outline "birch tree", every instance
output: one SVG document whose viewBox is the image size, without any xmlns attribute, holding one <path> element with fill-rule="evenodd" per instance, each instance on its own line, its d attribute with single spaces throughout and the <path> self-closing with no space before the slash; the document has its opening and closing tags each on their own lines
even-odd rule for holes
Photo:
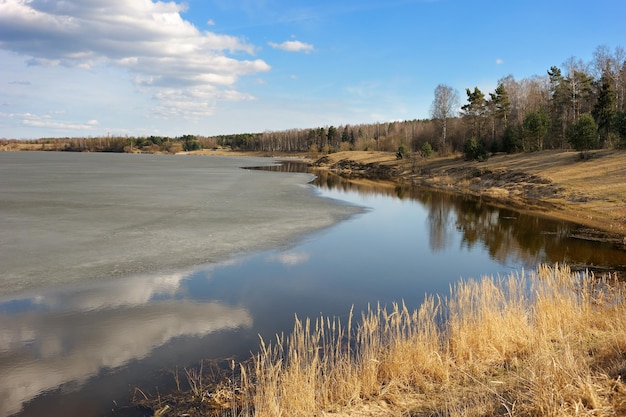
<svg viewBox="0 0 626 417">
<path fill-rule="evenodd" d="M 456 110 L 459 104 L 459 96 L 457 91 L 451 87 L 440 83 L 435 90 L 435 96 L 431 108 L 431 113 L 433 120 L 438 121 L 441 126 L 441 135 L 440 139 L 441 149 L 445 149 L 446 144 L 448 120 L 456 115 Z"/>
</svg>

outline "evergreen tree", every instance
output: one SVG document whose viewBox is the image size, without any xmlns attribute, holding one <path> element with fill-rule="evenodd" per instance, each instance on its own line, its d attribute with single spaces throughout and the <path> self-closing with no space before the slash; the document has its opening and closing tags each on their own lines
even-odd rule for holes
<svg viewBox="0 0 626 417">
<path fill-rule="evenodd" d="M 350 138 L 349 129 L 347 125 L 346 125 L 342 132 L 341 137 L 341 142 L 350 142 Z"/>
<path fill-rule="evenodd" d="M 504 129 L 508 124 L 508 119 L 510 114 L 511 108 L 511 103 L 509 98 L 508 93 L 503 83 L 499 83 L 496 89 L 494 94 L 490 94 L 492 102 L 494 100 L 495 106 L 496 118 L 502 122 Z"/>
<path fill-rule="evenodd" d="M 486 102 L 484 94 L 476 86 L 473 91 L 468 88 L 466 90 L 468 104 L 461 107 L 464 114 L 464 118 L 469 122 L 471 131 L 470 135 L 482 141 L 484 128 L 486 109 Z"/>
<path fill-rule="evenodd" d="M 487 105 L 490 113 L 492 134 L 491 136 L 492 142 L 492 147 L 497 148 L 498 139 L 501 138 L 508 124 L 508 120 L 511 109 L 511 103 L 504 84 L 500 81 L 494 93 L 489 93 L 490 99 Z"/>
<path fill-rule="evenodd" d="M 503 151 L 509 153 L 515 153 L 521 151 L 523 148 L 522 140 L 523 134 L 523 130 L 521 125 L 516 123 L 517 124 L 509 124 L 505 130 L 503 136 Z"/>
<path fill-rule="evenodd" d="M 309 129 L 308 132 L 306 142 L 306 146 L 307 150 L 313 148 L 311 147 L 315 147 L 318 152 L 320 149 L 318 145 L 317 136 L 317 132 L 313 129 Z"/>
<path fill-rule="evenodd" d="M 598 142 L 598 128 L 593 118 L 590 114 L 586 113 L 581 115 L 576 123 L 568 127 L 567 132 L 567 136 L 568 140 L 576 150 L 586 153 L 590 150 L 597 148 Z"/>
<path fill-rule="evenodd" d="M 543 149 L 543 143 L 549 127 L 549 119 L 546 113 L 541 108 L 540 110 L 529 112 L 524 119 L 523 124 L 523 147 L 524 151 L 529 152 L 541 150 Z"/>
<path fill-rule="evenodd" d="M 469 160 L 476 160 L 480 162 L 486 161 L 489 156 L 484 146 L 484 142 L 476 139 L 475 137 L 472 137 L 464 143 L 464 147 L 463 151 L 466 159 Z"/>
<path fill-rule="evenodd" d="M 621 141 L 620 146 L 622 147 L 626 147 L 626 111 L 621 112 L 617 112 L 615 116 L 614 128 Z"/>
<path fill-rule="evenodd" d="M 328 129 L 327 134 L 327 142 L 329 147 L 336 149 L 338 146 L 337 140 L 338 138 L 338 134 L 337 130 L 334 126 L 330 126 Z"/>
<path fill-rule="evenodd" d="M 422 147 L 420 151 L 420 155 L 423 157 L 427 158 L 431 156 L 432 156 L 433 152 L 434 152 L 432 147 L 429 142 L 425 142 Z"/>
<path fill-rule="evenodd" d="M 601 80 L 601 85 L 597 101 L 592 111 L 593 116 L 597 125 L 601 147 L 604 147 L 609 140 L 613 130 L 615 115 L 615 104 L 616 98 L 613 90 L 612 83 L 608 75 L 604 73 Z"/>
<path fill-rule="evenodd" d="M 321 127 L 317 129 L 317 134 L 318 148 L 321 152 L 323 150 L 326 145 L 327 147 L 327 137 L 325 128 Z"/>
<path fill-rule="evenodd" d="M 569 107 L 569 94 L 568 89 L 560 69 L 553 65 L 547 73 L 549 77 L 550 93 L 551 94 L 549 111 L 550 123 L 550 135 L 557 146 L 564 147 L 566 142 L 565 137 L 567 114 Z"/>
</svg>

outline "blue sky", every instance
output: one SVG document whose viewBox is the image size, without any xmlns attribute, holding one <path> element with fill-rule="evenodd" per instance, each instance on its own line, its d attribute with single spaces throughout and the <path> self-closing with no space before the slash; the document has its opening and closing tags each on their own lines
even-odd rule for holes
<svg viewBox="0 0 626 417">
<path fill-rule="evenodd" d="M 427 118 L 436 86 L 442 83 L 457 89 L 463 101 L 467 87 L 493 91 L 499 79 L 510 74 L 519 79 L 545 74 L 552 65 L 560 66 L 571 56 L 590 62 L 597 46 L 626 47 L 626 1 L 622 0 L 391 0 L 294 1 L 276 0 L 189 0 L 185 2 L 155 2 L 148 0 L 0 0 L 0 138 L 120 135 L 210 135 Z"/>
</svg>

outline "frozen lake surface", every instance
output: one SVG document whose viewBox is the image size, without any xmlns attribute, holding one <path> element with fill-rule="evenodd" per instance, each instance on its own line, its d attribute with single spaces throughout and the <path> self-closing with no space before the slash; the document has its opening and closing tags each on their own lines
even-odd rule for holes
<svg viewBox="0 0 626 417">
<path fill-rule="evenodd" d="M 2 223 L 0 238 L 0 294 L 22 290 L 90 280 L 102 280 L 153 271 L 160 271 L 219 261 L 248 251 L 282 246 L 304 233 L 329 226 L 359 211 L 354 207 L 340 205 L 314 195 L 310 174 L 298 173 L 281 174 L 272 172 L 244 170 L 241 166 L 272 164 L 272 160 L 264 158 L 211 157 L 90 153 L 9 152 L 0 154 L 0 219 Z"/>
</svg>

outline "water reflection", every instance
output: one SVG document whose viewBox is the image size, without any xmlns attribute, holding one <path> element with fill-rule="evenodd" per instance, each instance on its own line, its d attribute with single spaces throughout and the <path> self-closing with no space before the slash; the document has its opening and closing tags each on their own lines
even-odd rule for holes
<svg viewBox="0 0 626 417">
<path fill-rule="evenodd" d="M 348 192 L 357 192 L 362 195 L 385 195 L 404 200 L 414 200 L 423 205 L 427 210 L 429 246 L 434 253 L 443 251 L 456 242 L 456 235 L 460 232 L 462 246 L 470 249 L 478 245 L 484 247 L 488 252 L 491 258 L 503 264 L 522 263 L 533 267 L 542 262 L 552 263 L 567 262 L 574 268 L 625 271 L 626 267 L 626 251 L 608 242 L 596 242 L 577 238 L 583 233 L 584 227 L 570 222 L 556 220 L 495 206 L 476 197 L 447 193 L 422 187 L 349 181 L 327 171 L 317 170 L 314 184 L 324 189 Z"/>
<path fill-rule="evenodd" d="M 189 273 L 177 272 L 176 273 L 148 276 L 138 276 L 123 280 L 116 281 L 114 286 L 109 282 L 104 282 L 84 284 L 75 284 L 69 287 L 54 288 L 41 293 L 37 293 L 14 298 L 9 302 L 0 300 L 0 312 L 16 312 L 21 309 L 28 310 L 38 310 L 55 311 L 59 310 L 84 311 L 138 306 L 144 304 L 157 297 L 171 297 L 180 291 L 181 282 Z"/>
<path fill-rule="evenodd" d="M 0 330 L 0 400 L 0 415 L 8 415 L 18 412 L 24 403 L 44 392 L 71 382 L 78 387 L 103 369 L 116 369 L 132 361 L 146 358 L 155 349 L 178 337 L 203 336 L 217 331 L 252 326 L 252 317 L 247 310 L 217 302 L 197 302 L 187 299 L 174 299 L 181 289 L 181 282 L 186 278 L 182 273 L 151 277 L 139 277 L 77 288 L 66 288 L 0 301 Z"/>
</svg>

